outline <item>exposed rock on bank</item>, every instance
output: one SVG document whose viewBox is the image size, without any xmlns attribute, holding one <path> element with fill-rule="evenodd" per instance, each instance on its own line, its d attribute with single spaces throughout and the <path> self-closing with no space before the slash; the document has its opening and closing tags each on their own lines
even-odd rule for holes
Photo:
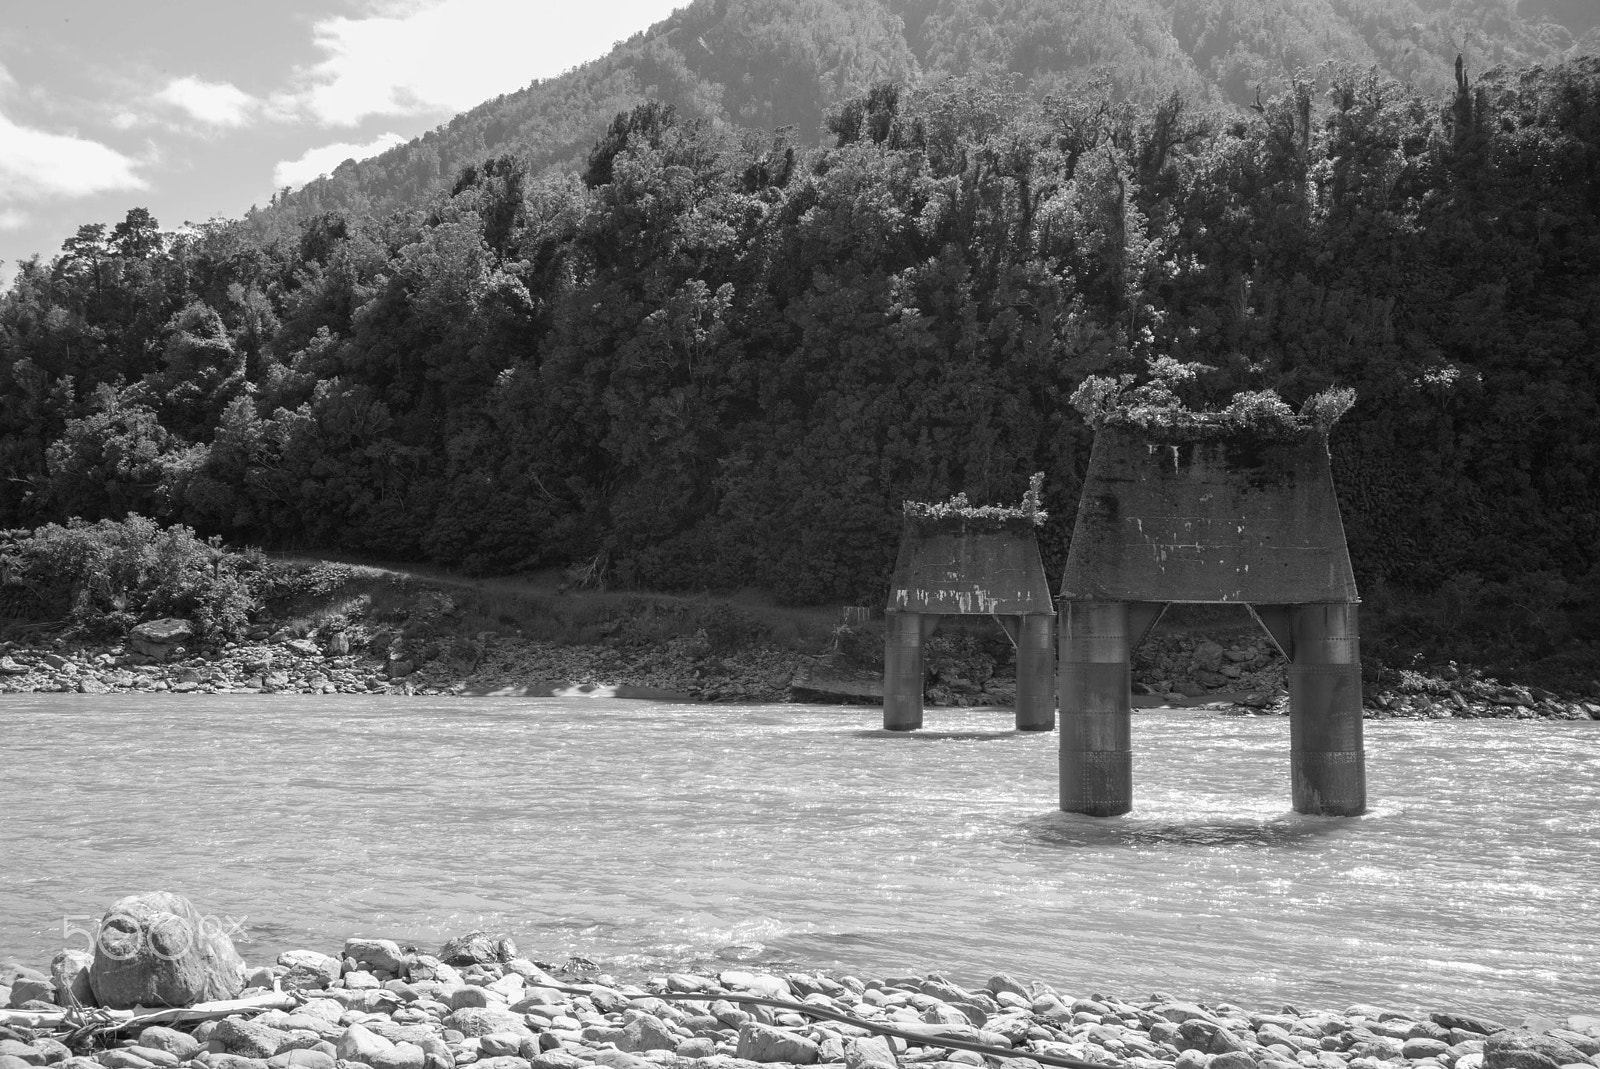
<svg viewBox="0 0 1600 1069">
<path fill-rule="evenodd" d="M 257 630 L 239 642 L 201 642 L 183 619 L 164 619 L 136 626 L 124 642 L 96 645 L 58 638 L 0 642 L 0 692 L 155 693 L 478 694 L 640 697 L 728 702 L 882 703 L 881 635 L 856 632 L 845 649 L 810 656 L 764 643 L 715 652 L 695 640 L 677 639 L 657 644 L 600 643 L 568 645 L 483 630 L 468 637 L 357 626 Z M 1134 692 L 1173 705 L 1213 705 L 1233 713 L 1284 713 L 1287 709 L 1283 658 L 1265 637 L 1245 639 L 1159 632 L 1140 646 L 1133 663 Z M 1600 694 L 1577 698 L 1482 678 L 1449 666 L 1437 673 L 1391 672 L 1367 688 L 1368 717 L 1600 719 Z M 1014 665 L 971 642 L 940 634 L 929 645 L 928 706 L 1009 706 L 1015 700 Z M 448 599 L 435 595 L 433 611 L 448 612 Z"/>
<path fill-rule="evenodd" d="M 382 939 L 349 939 L 337 957 L 307 950 L 285 952 L 275 965 L 253 968 L 249 980 L 276 1008 L 172 1027 L 129 1022 L 118 1032 L 67 1032 L 89 1018 L 64 1015 L 35 1000 L 41 973 L 0 967 L 0 995 L 23 1009 L 0 1015 L 0 1069 L 48 1066 L 77 1069 L 445 1069 L 468 1065 L 492 1069 L 749 1069 L 757 1065 L 823 1065 L 840 1069 L 898 1069 L 905 1066 L 1039 1069 L 1043 1065 L 1104 1064 L 1146 1069 L 1589 1069 L 1600 1066 L 1600 1015 L 1529 1019 L 1520 1027 L 1452 1011 L 1418 1015 L 1361 1003 L 1340 1010 L 1259 1010 L 1189 1001 L 1160 992 L 1143 998 L 1077 997 L 999 974 L 980 987 L 963 987 L 938 974 L 862 978 L 808 973 L 676 973 L 631 986 L 604 975 L 575 976 L 520 956 L 511 940 L 474 933 L 431 955 Z"/>
</svg>

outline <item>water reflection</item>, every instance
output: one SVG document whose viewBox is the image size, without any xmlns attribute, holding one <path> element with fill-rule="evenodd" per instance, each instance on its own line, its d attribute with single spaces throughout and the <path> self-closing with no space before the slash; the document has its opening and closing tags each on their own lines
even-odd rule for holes
<svg viewBox="0 0 1600 1069">
<path fill-rule="evenodd" d="M 1360 819 L 1303 816 L 1291 813 L 1265 820 L 1245 818 L 1223 819 L 1201 814 L 1193 819 L 1154 819 L 1129 816 L 1101 818 L 1059 811 L 1035 816 L 1022 822 L 1029 842 L 1058 849 L 1114 846 L 1143 847 L 1158 845 L 1207 847 L 1238 846 L 1261 848 L 1292 846 L 1354 830 Z"/>
</svg>

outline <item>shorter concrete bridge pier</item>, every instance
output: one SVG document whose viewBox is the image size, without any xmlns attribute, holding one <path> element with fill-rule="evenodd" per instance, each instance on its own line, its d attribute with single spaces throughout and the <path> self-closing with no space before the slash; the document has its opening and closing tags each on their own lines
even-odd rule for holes
<svg viewBox="0 0 1600 1069">
<path fill-rule="evenodd" d="M 895 732 L 922 728 L 925 679 L 924 645 L 945 615 L 992 616 L 1005 630 L 1015 648 L 1017 673 L 1016 728 L 1025 731 L 1050 731 L 1055 725 L 1056 695 L 1055 662 L 1055 605 L 1039 554 L 1031 518 L 999 524 L 951 519 L 930 521 L 907 518 L 886 609 L 885 634 L 884 728 Z"/>
</svg>

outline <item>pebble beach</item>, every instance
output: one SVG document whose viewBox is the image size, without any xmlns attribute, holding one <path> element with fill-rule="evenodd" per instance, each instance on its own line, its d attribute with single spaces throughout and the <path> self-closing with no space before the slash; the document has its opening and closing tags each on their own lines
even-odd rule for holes
<svg viewBox="0 0 1600 1069">
<path fill-rule="evenodd" d="M 498 1069 L 751 1069 L 757 1065 L 825 1065 L 848 1069 L 894 1069 L 910 1065 L 1029 1069 L 1086 1064 L 1153 1069 L 1588 1069 L 1600 1066 L 1600 1009 L 1504 1022 L 1443 1009 L 1420 1015 L 1362 1003 L 1336 1008 L 1244 1007 L 1168 992 L 1122 995 L 1060 992 L 1045 984 L 1000 973 L 981 985 L 962 986 L 937 973 L 875 977 L 731 970 L 713 974 L 675 973 L 622 982 L 582 958 L 558 966 L 521 956 L 510 940 L 473 932 L 430 954 L 383 939 L 350 939 L 335 953 L 287 950 L 272 964 L 249 968 L 241 996 L 273 1007 L 219 1015 L 196 1024 L 133 1025 L 94 1034 L 81 1028 L 95 1010 L 66 1016 L 56 1009 L 88 969 L 88 953 L 63 952 L 47 971 L 0 965 L 0 994 L 13 1008 L 0 1017 L 0 1069 L 55 1065 L 67 1069 L 443 1069 L 469 1065 Z"/>
</svg>

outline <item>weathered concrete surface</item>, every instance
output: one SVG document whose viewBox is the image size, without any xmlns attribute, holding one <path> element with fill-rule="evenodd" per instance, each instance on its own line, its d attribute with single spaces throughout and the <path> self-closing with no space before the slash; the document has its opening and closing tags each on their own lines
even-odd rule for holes
<svg viewBox="0 0 1600 1069">
<path fill-rule="evenodd" d="M 1270 604 L 1354 602 L 1358 599 L 1331 474 L 1326 438 L 1314 434 L 1297 441 L 1260 443 L 1245 439 L 1158 444 L 1127 428 L 1107 427 L 1097 432 L 1060 593 L 1068 599 L 1167 602 L 1252 602 Z"/>
<path fill-rule="evenodd" d="M 1129 607 L 1125 602 L 1063 602 L 1059 630 L 1060 654 L 1058 663 L 1061 722 L 1059 779 L 1060 809 L 1095 816 L 1116 816 L 1132 809 L 1131 706 Z"/>
<path fill-rule="evenodd" d="M 933 614 L 1019 615 L 1056 613 L 1055 605 L 1032 527 L 999 530 L 930 528 L 909 521 L 905 524 L 887 604 L 888 611 Z"/>
</svg>

